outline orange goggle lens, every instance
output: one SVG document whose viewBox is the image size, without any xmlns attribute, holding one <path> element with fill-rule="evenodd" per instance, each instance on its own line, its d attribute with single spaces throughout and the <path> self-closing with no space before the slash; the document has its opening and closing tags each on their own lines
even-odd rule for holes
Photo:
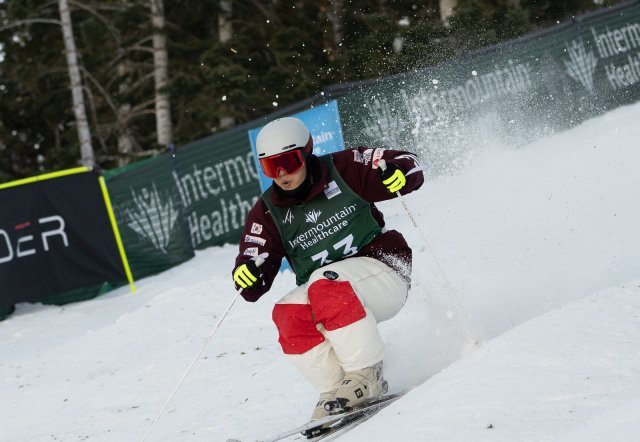
<svg viewBox="0 0 640 442">
<path fill-rule="evenodd" d="M 280 170 L 281 170 L 286 174 L 292 174 L 298 171 L 304 164 L 304 160 L 301 149 L 297 149 L 289 151 L 270 157 L 259 159 L 264 175 L 270 178 L 277 178 Z"/>
</svg>

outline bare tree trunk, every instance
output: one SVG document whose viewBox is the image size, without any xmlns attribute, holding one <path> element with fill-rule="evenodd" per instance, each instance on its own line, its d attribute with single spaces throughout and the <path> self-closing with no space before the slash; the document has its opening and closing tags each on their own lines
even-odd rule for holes
<svg viewBox="0 0 640 442">
<path fill-rule="evenodd" d="M 330 2 L 330 9 L 327 13 L 327 17 L 331 23 L 331 27 L 333 31 L 333 42 L 335 50 L 338 50 L 340 44 L 344 38 L 344 0 L 334 0 Z"/>
<path fill-rule="evenodd" d="M 218 18 L 218 34 L 219 42 L 223 44 L 228 42 L 233 37 L 233 26 L 231 21 L 233 0 L 220 0 L 219 4 L 220 8 L 220 12 Z M 235 126 L 235 118 L 232 116 L 222 116 L 220 119 L 220 129 L 223 130 Z"/>
<path fill-rule="evenodd" d="M 172 127 L 169 96 L 168 89 L 169 82 L 168 69 L 168 54 L 166 44 L 164 7 L 163 0 L 150 0 L 151 16 L 153 28 L 153 49 L 155 92 L 155 105 L 157 136 L 157 143 L 163 146 L 167 146 L 172 143 Z"/>
<path fill-rule="evenodd" d="M 440 14 L 441 20 L 446 23 L 449 17 L 453 14 L 453 9 L 457 6 L 458 0 L 439 0 L 439 4 Z"/>
<path fill-rule="evenodd" d="M 232 8 L 233 0 L 220 0 L 220 13 L 218 17 L 218 35 L 220 43 L 226 43 L 232 38 L 233 34 L 233 29 L 231 19 L 232 12 Z"/>
<path fill-rule="evenodd" d="M 130 163 L 134 149 L 134 143 L 133 136 L 128 127 L 128 120 L 131 109 L 131 105 L 126 103 L 119 106 L 117 118 L 118 124 L 117 135 L 118 155 L 117 166 L 123 166 Z"/>
<path fill-rule="evenodd" d="M 81 157 L 81 163 L 85 166 L 91 167 L 95 165 L 95 159 L 91 139 L 91 135 L 85 108 L 81 75 L 79 70 L 77 49 L 75 43 L 69 6 L 67 0 L 58 0 L 62 28 L 68 69 L 69 73 L 73 104 L 80 145 Z"/>
</svg>

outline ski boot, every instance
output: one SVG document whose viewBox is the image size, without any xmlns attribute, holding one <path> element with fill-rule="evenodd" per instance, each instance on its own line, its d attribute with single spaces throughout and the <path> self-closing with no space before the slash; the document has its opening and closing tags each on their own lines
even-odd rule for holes
<svg viewBox="0 0 640 442">
<path fill-rule="evenodd" d="M 351 409 L 361 404 L 383 396 L 388 390 L 388 383 L 383 377 L 383 364 L 382 361 L 375 365 L 351 372 L 346 372 L 343 380 L 337 389 L 334 394 L 335 400 L 325 402 L 324 408 L 330 413 L 334 413 Z"/>
</svg>

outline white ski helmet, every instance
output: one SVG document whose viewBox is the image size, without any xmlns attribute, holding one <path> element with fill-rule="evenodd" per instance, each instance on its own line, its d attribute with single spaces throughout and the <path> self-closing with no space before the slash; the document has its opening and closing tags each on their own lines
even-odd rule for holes
<svg viewBox="0 0 640 442">
<path fill-rule="evenodd" d="M 256 142 L 256 148 L 259 159 L 267 158 L 273 156 L 278 155 L 290 150 L 301 149 L 305 159 L 310 155 L 313 149 L 313 140 L 310 133 L 302 121 L 297 118 L 291 117 L 284 117 L 270 122 L 262 128 L 257 137 Z"/>
</svg>

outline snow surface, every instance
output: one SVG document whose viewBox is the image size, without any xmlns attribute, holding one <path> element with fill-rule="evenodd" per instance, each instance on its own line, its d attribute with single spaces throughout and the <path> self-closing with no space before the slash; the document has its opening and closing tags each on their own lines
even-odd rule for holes
<svg viewBox="0 0 640 442">
<path fill-rule="evenodd" d="M 443 441 L 637 441 L 640 435 L 640 104 L 621 108 L 564 133 L 524 146 L 495 147 L 455 175 L 434 179 L 406 200 L 428 244 L 414 229 L 398 199 L 381 205 L 390 226 L 403 231 L 414 248 L 414 281 L 409 300 L 398 316 L 380 325 L 387 347 L 385 369 L 392 391 L 418 387 L 366 423 L 339 438 L 346 441 L 432 440 Z M 138 281 L 135 296 L 123 288 L 90 301 L 65 306 L 19 305 L 15 314 L 0 324 L 0 441 L 141 441 L 215 324 L 236 296 L 229 275 L 237 247 L 231 245 L 199 252 L 193 260 L 157 276 Z M 295 285 L 292 273 L 279 275 L 270 293 L 254 304 L 237 302 L 147 438 L 152 441 L 224 441 L 232 437 L 246 442 L 265 438 L 306 421 L 318 396 L 281 355 L 271 316 L 272 304 Z"/>
</svg>

